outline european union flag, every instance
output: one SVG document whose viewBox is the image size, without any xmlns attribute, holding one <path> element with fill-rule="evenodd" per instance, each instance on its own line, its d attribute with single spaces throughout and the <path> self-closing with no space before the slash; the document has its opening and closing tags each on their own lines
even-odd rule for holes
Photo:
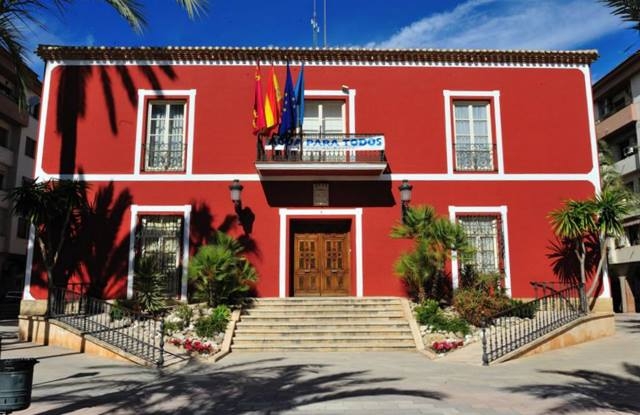
<svg viewBox="0 0 640 415">
<path fill-rule="evenodd" d="M 295 101 L 296 119 L 296 123 L 295 127 L 300 129 L 302 131 L 303 122 L 304 118 L 304 64 L 303 62 L 300 72 L 298 76 L 296 85 L 295 90 Z"/>
<path fill-rule="evenodd" d="M 295 97 L 295 93 L 292 80 L 289 63 L 287 61 L 287 72 L 284 91 L 281 121 L 278 132 L 281 137 L 288 135 L 295 129 L 296 125 Z"/>
</svg>

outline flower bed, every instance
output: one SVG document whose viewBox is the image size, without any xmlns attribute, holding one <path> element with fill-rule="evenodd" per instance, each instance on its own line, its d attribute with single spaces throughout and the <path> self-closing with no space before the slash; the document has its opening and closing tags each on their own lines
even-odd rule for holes
<svg viewBox="0 0 640 415">
<path fill-rule="evenodd" d="M 203 305 L 192 305 L 182 304 L 175 308 L 165 319 L 165 336 L 168 336 L 167 343 L 190 355 L 203 356 L 211 356 L 220 350 L 224 337 L 224 333 L 229 317 L 229 313 L 228 308 L 224 307 L 211 308 Z"/>
</svg>

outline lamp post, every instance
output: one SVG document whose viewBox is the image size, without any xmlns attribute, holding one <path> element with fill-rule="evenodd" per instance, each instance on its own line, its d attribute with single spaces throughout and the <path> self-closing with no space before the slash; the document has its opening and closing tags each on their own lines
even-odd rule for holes
<svg viewBox="0 0 640 415">
<path fill-rule="evenodd" d="M 235 179 L 229 187 L 230 192 L 230 196 L 235 208 L 237 213 L 242 207 L 241 195 L 243 188 L 243 186 L 238 179 Z"/>
<path fill-rule="evenodd" d="M 398 188 L 400 192 L 401 208 L 402 222 L 405 223 L 406 218 L 406 214 L 409 204 L 411 200 L 413 185 L 409 184 L 408 180 L 403 180 L 401 185 Z"/>
</svg>

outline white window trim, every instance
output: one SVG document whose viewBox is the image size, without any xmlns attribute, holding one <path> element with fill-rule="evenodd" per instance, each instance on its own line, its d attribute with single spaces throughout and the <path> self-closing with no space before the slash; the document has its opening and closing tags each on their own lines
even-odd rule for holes
<svg viewBox="0 0 640 415">
<path fill-rule="evenodd" d="M 142 89 L 138 91 L 138 101 L 134 169 L 133 174 L 137 176 L 141 174 L 143 162 L 142 157 L 142 148 L 147 136 L 146 125 L 146 119 L 148 112 L 148 100 L 156 98 L 160 100 L 165 100 L 174 98 L 186 98 L 187 114 L 185 114 L 186 141 L 185 168 L 184 175 L 192 175 L 193 155 L 195 111 L 195 104 L 196 90 L 146 90 Z M 174 175 L 180 175 L 180 173 L 174 173 Z"/>
<path fill-rule="evenodd" d="M 182 268 L 182 272 L 180 296 L 181 301 L 187 301 L 187 281 L 189 256 L 190 218 L 192 207 L 191 205 L 177 205 L 173 206 L 157 205 L 137 205 L 133 204 L 130 209 L 131 213 L 128 269 L 127 282 L 127 298 L 133 298 L 133 292 L 134 271 L 135 257 L 135 250 L 136 228 L 138 224 L 138 218 L 141 213 L 170 213 L 183 215 Z"/>
<path fill-rule="evenodd" d="M 335 216 L 340 217 L 353 216 L 355 227 L 355 246 L 356 276 L 356 297 L 363 297 L 363 241 L 362 208 L 346 209 L 293 209 L 279 208 L 280 221 L 279 244 L 279 298 L 286 298 L 287 276 L 287 243 L 289 231 L 289 220 L 291 216 L 298 217 L 305 216 L 324 217 Z"/>
<path fill-rule="evenodd" d="M 452 112 L 453 104 L 453 100 L 460 98 L 461 100 L 480 99 L 485 99 L 490 101 L 489 110 L 489 123 L 495 120 L 495 128 L 494 135 L 491 142 L 495 141 L 495 146 L 497 167 L 497 174 L 500 175 L 504 174 L 504 166 L 502 142 L 501 113 L 500 100 L 500 91 L 496 90 L 492 91 L 461 91 L 443 90 L 444 102 L 445 126 L 447 165 L 447 172 L 449 175 L 456 174 L 464 174 L 469 172 L 454 172 L 455 161 L 453 129 L 453 116 Z M 490 125 L 489 132 L 493 130 Z M 496 173 L 486 173 L 495 175 Z"/>
<path fill-rule="evenodd" d="M 458 214 L 476 214 L 480 215 L 485 214 L 499 215 L 501 219 L 502 229 L 497 230 L 503 235 L 504 253 L 504 270 L 505 274 L 504 278 L 505 288 L 507 295 L 511 296 L 511 276 L 510 267 L 509 240 L 507 210 L 507 206 L 504 205 L 500 206 L 449 206 L 449 217 L 451 222 L 455 223 Z M 459 273 L 457 256 L 455 251 L 452 252 L 452 283 L 454 288 L 457 288 L 459 284 Z"/>
<path fill-rule="evenodd" d="M 351 89 L 345 86 L 342 90 L 304 90 L 305 99 L 324 98 L 332 98 L 342 99 L 347 98 L 346 100 L 348 115 L 348 124 L 345 125 L 346 130 L 346 134 L 355 134 L 356 129 L 355 106 L 356 89 Z M 343 116 L 345 115 L 345 111 L 343 108 Z"/>
</svg>

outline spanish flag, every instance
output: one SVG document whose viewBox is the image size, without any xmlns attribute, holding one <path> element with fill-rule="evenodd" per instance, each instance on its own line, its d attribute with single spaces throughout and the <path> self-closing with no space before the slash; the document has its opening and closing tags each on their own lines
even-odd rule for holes
<svg viewBox="0 0 640 415">
<path fill-rule="evenodd" d="M 256 134 L 262 133 L 266 126 L 264 109 L 263 104 L 263 96 L 262 92 L 261 81 L 260 68 L 259 63 L 257 63 L 255 73 L 255 88 L 253 110 L 253 133 Z"/>
<path fill-rule="evenodd" d="M 268 84 L 267 91 L 265 95 L 264 104 L 265 121 L 267 129 L 274 129 L 280 122 L 280 115 L 282 102 L 282 98 L 280 93 L 278 80 L 273 66 L 272 64 L 271 74 L 268 80 Z"/>
</svg>

